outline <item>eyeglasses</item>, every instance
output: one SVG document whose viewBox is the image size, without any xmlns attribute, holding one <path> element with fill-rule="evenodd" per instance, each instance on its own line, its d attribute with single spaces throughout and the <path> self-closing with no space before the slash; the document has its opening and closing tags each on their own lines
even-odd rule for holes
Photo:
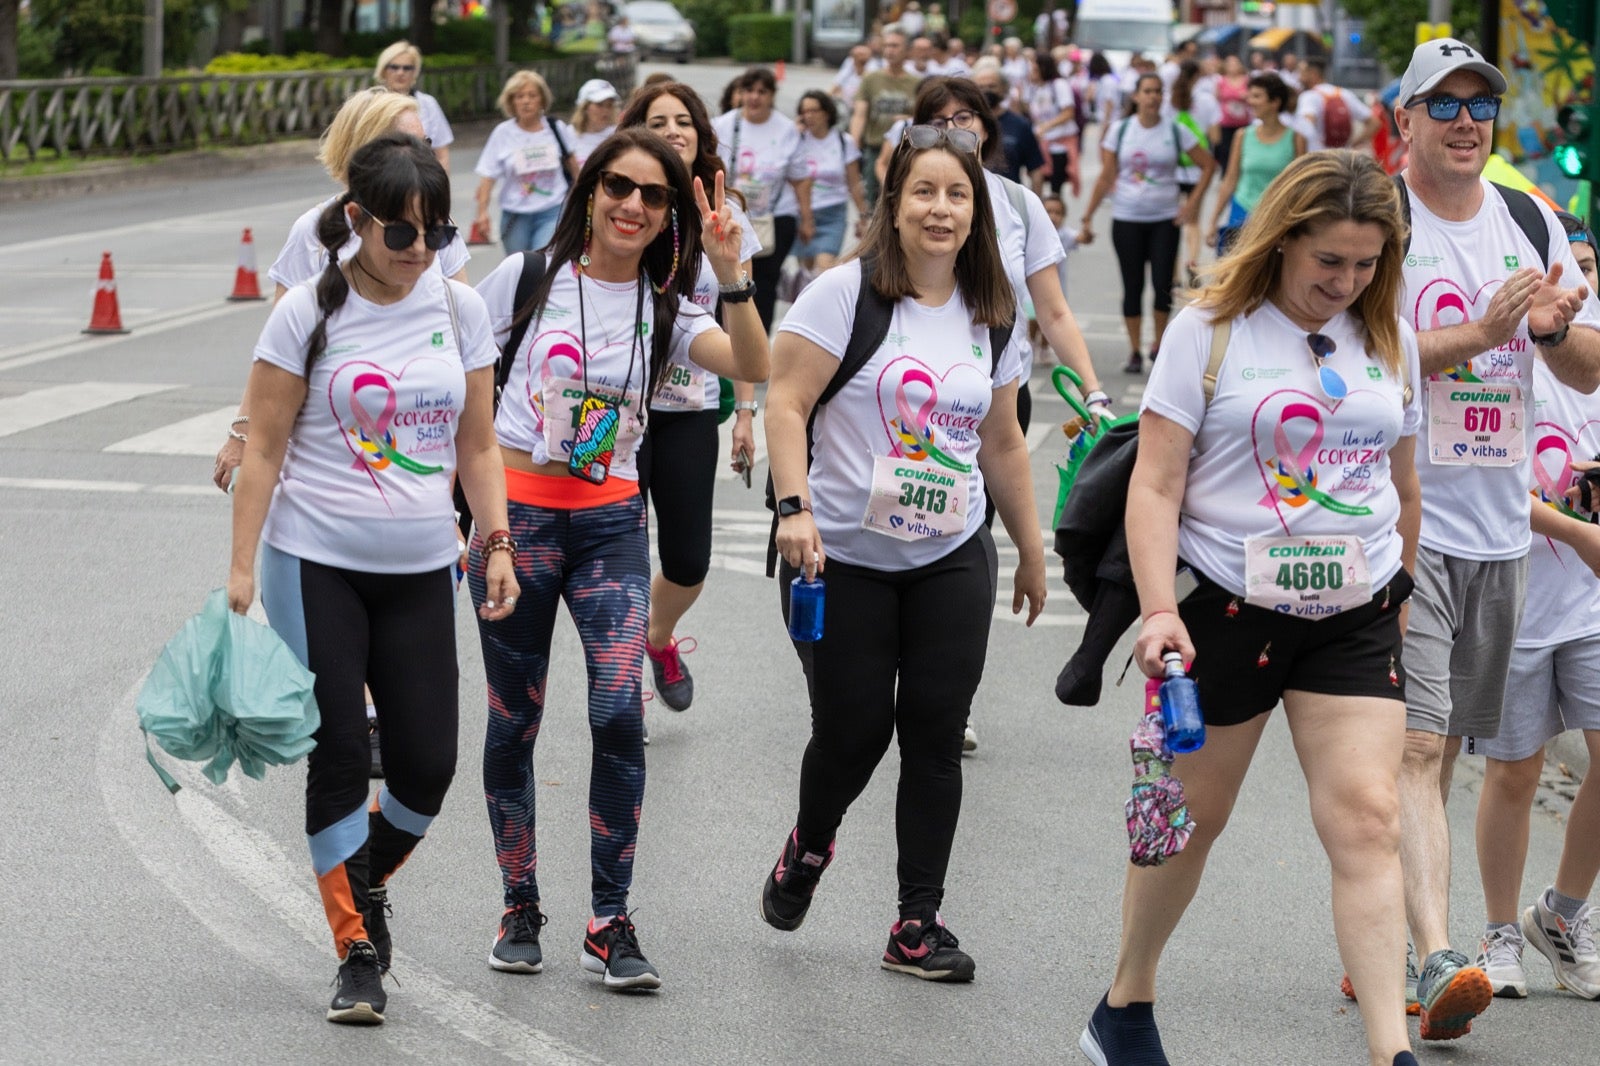
<svg viewBox="0 0 1600 1066">
<path fill-rule="evenodd" d="M 1319 384 L 1326 398 L 1333 401 L 1341 401 L 1347 397 L 1349 389 L 1346 381 L 1324 361 L 1338 349 L 1334 339 L 1319 333 L 1307 334 L 1306 341 L 1317 362 Z"/>
<path fill-rule="evenodd" d="M 674 189 L 669 185 L 639 183 L 628 177 L 611 171 L 602 171 L 599 179 L 601 187 L 610 198 L 620 201 L 625 201 L 637 190 L 645 207 L 656 210 L 664 209 L 671 204 L 675 194 Z"/>
<path fill-rule="evenodd" d="M 403 73 L 409 73 L 413 72 L 417 69 L 415 65 L 392 63 L 385 65 L 385 71 L 391 71 Z"/>
<path fill-rule="evenodd" d="M 1419 103 L 1425 105 L 1430 118 L 1444 122 L 1456 120 L 1463 104 L 1466 108 L 1472 121 L 1491 121 L 1497 117 L 1500 109 L 1501 101 L 1497 96 L 1478 96 L 1466 99 L 1449 95 L 1433 95 L 1409 105 L 1414 107 Z"/>
<path fill-rule="evenodd" d="M 413 224 L 405 221 L 387 222 L 380 219 L 363 206 L 358 204 L 363 213 L 383 229 L 385 246 L 392 251 L 405 251 L 414 245 L 419 232 Z M 436 251 L 455 241 L 458 231 L 456 225 L 441 222 L 428 226 L 422 232 L 425 249 Z"/>
<path fill-rule="evenodd" d="M 979 142 L 978 136 L 974 131 L 958 128 L 947 128 L 930 124 L 921 124 L 908 127 L 901 142 L 919 150 L 930 149 L 945 144 L 959 152 L 970 153 L 976 152 Z"/>
<path fill-rule="evenodd" d="M 977 113 L 969 109 L 961 109 L 948 116 L 937 117 L 930 119 L 928 124 L 943 129 L 953 126 L 962 129 L 970 129 L 978 119 Z"/>
</svg>

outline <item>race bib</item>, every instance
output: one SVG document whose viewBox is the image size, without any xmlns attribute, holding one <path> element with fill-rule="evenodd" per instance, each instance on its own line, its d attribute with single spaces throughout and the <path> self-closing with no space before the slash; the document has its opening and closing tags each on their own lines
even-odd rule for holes
<svg viewBox="0 0 1600 1066">
<path fill-rule="evenodd" d="M 746 213 L 751 216 L 770 214 L 771 208 L 770 185 L 751 176 L 745 176 L 736 181 L 736 187 L 746 201 Z"/>
<path fill-rule="evenodd" d="M 918 462 L 891 456 L 881 456 L 875 460 L 872 486 L 861 528 L 906 541 L 955 536 L 964 531 L 967 517 L 968 475 L 931 462 Z"/>
<path fill-rule="evenodd" d="M 1503 467 L 1515 466 L 1525 458 L 1525 438 L 1523 393 L 1519 386 L 1442 380 L 1428 382 L 1430 461 L 1435 464 L 1448 465 Z"/>
<path fill-rule="evenodd" d="M 541 141 L 521 148 L 512 157 L 512 167 L 517 176 L 526 176 L 530 174 L 554 170 L 559 167 L 559 152 L 555 144 L 549 141 Z"/>
<path fill-rule="evenodd" d="M 1328 536 L 1320 537 L 1254 537 L 1246 539 L 1246 603 L 1295 617 L 1309 619 L 1325 618 L 1368 602 L 1372 597 L 1370 570 L 1361 539 L 1351 536 Z"/>
<path fill-rule="evenodd" d="M 544 416 L 544 436 L 548 458 L 552 461 L 566 461 L 570 459 L 578 426 L 582 417 L 581 409 L 586 394 L 582 380 L 567 378 L 550 378 L 543 383 L 542 393 Z M 623 406 L 624 398 L 620 392 L 603 386 L 591 384 L 589 392 L 617 404 L 619 418 L 613 451 L 617 455 L 632 456 L 643 431 L 637 417 L 630 406 Z"/>
<path fill-rule="evenodd" d="M 707 372 L 697 366 L 669 362 L 665 370 L 664 378 L 652 399 L 651 405 L 654 409 L 670 411 L 699 411 L 705 408 Z"/>
</svg>

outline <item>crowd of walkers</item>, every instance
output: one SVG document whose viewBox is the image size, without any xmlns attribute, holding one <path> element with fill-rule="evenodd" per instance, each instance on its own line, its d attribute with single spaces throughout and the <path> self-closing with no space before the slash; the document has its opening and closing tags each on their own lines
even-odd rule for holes
<svg viewBox="0 0 1600 1066">
<path fill-rule="evenodd" d="M 1125 527 L 1141 615 L 1133 659 L 1152 678 L 1177 651 L 1199 687 L 1208 743 L 1176 759 L 1196 828 L 1185 849 L 1162 867 L 1128 866 L 1116 966 L 1079 1046 L 1099 1066 L 1161 1066 L 1155 974 L 1222 832 L 1271 711 L 1282 702 L 1330 866 L 1336 940 L 1375 1066 L 1414 1064 L 1405 1014 L 1420 1013 L 1422 1040 L 1459 1039 L 1495 997 L 1526 996 L 1525 944 L 1542 953 L 1569 992 L 1600 999 L 1590 896 L 1600 867 L 1600 785 L 1580 787 L 1554 880 L 1528 907 L 1519 896 L 1543 745 L 1569 728 L 1600 749 L 1600 528 L 1589 468 L 1600 465 L 1600 321 L 1593 235 L 1581 222 L 1482 178 L 1505 76 L 1461 41 L 1419 45 L 1392 114 L 1410 161 L 1398 179 L 1363 148 L 1378 124 L 1313 61 L 1277 72 L 1180 52 L 1121 71 L 1068 45 L 971 56 L 914 3 L 917 26 L 894 25 L 852 51 L 831 88 L 780 114 L 773 72 L 756 67 L 736 77 L 716 109 L 667 75 L 625 96 L 601 80 L 581 87 L 568 122 L 537 72 L 516 71 L 476 167 L 476 226 L 486 228 L 497 183 L 505 259 L 472 288 L 450 203 L 447 121 L 416 85 L 422 56 L 402 41 L 327 130 L 321 159 L 341 191 L 298 220 L 270 274 L 279 290 L 213 478 L 234 493 L 229 603 L 244 612 L 259 592 L 271 624 L 314 673 L 322 723 L 307 771 L 305 833 L 340 967 L 330 1021 L 381 1023 L 392 956 L 390 881 L 437 815 L 456 768 L 459 704 L 454 608 L 463 574 L 476 613 L 488 687 L 483 786 L 504 895 L 488 965 L 518 975 L 543 969 L 533 766 L 560 603 L 575 619 L 588 679 L 592 896 L 578 958 L 611 989 L 659 989 L 628 908 L 645 786 L 644 662 L 661 702 L 681 712 L 696 696 L 678 630 L 709 574 L 719 421 L 732 417 L 732 465 L 751 468 L 762 382 L 779 600 L 772 625 L 796 615 L 793 586 L 826 577 L 830 605 L 820 638 L 793 641 L 812 714 L 795 811 L 758 893 L 767 924 L 797 931 L 836 855 L 836 831 L 895 741 L 898 909 L 880 964 L 927 981 L 972 981 L 978 968 L 942 914 L 962 791 L 962 759 L 1001 587 L 994 516 L 1017 549 L 1009 607 L 1033 624 L 1048 593 L 1026 433 L 1035 352 L 1073 368 L 1094 416 L 1112 417 L 1066 293 L 1066 253 L 1094 240 L 1097 210 L 1109 199 L 1132 373 L 1147 373 Z M 1461 741 L 1489 758 L 1476 831 L 1488 915 L 1475 960 L 1449 942 L 1449 787 Z M 1086 143 L 1099 155 L 1098 180 L 1082 181 Z M 384 783 L 368 797 L 374 743 Z M 1147 276 L 1154 336 L 1143 343 Z"/>
</svg>

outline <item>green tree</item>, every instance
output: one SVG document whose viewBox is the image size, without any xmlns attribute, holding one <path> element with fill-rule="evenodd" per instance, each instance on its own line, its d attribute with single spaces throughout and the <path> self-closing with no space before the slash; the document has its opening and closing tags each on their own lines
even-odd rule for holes
<svg viewBox="0 0 1600 1066">
<path fill-rule="evenodd" d="M 48 27 L 54 32 L 55 75 L 84 75 L 98 69 L 133 75 L 141 71 L 142 26 L 145 0 L 31 0 L 30 17 L 35 26 Z M 163 36 L 164 44 L 163 65 L 180 65 L 189 62 L 197 35 L 205 26 L 207 0 L 164 0 Z"/>
<path fill-rule="evenodd" d="M 18 49 L 19 31 L 19 0 L 0 0 L 0 80 L 9 80 L 17 78 L 19 71 Z"/>
<path fill-rule="evenodd" d="M 1365 21 L 1365 41 L 1374 43 L 1377 58 L 1395 75 L 1399 75 L 1408 64 L 1415 45 L 1415 28 L 1418 23 L 1427 21 L 1429 0 L 1342 0 L 1342 5 L 1351 16 Z M 1476 46 L 1480 44 L 1479 31 L 1480 0 L 1451 0 L 1451 23 L 1454 36 Z"/>
</svg>

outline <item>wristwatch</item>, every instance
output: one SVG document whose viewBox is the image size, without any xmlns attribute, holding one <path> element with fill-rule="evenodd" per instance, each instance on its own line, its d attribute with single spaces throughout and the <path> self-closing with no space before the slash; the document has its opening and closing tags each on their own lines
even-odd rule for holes
<svg viewBox="0 0 1600 1066">
<path fill-rule="evenodd" d="M 745 275 L 741 275 L 741 282 L 732 286 L 719 286 L 719 295 L 722 302 L 727 303 L 737 303 L 746 302 L 752 299 L 756 291 L 756 285 L 753 279 Z"/>
<path fill-rule="evenodd" d="M 780 498 L 777 502 L 777 514 L 780 519 L 793 516 L 803 511 L 812 512 L 811 502 L 797 495 Z"/>
<path fill-rule="evenodd" d="M 748 401 L 737 401 L 734 405 L 735 412 L 748 411 L 753 414 L 759 410 L 759 403 L 753 399 Z"/>
<path fill-rule="evenodd" d="M 1563 324 L 1560 329 L 1553 333 L 1547 334 L 1538 334 L 1529 329 L 1529 339 L 1542 347 L 1556 347 L 1563 343 L 1569 334 L 1569 324 Z"/>
</svg>

